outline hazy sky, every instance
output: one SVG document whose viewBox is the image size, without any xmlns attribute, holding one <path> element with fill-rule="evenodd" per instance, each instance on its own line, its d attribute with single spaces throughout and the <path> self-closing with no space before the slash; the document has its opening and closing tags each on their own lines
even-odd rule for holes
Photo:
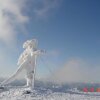
<svg viewBox="0 0 100 100">
<path fill-rule="evenodd" d="M 55 72 L 54 74 L 57 80 L 65 82 L 70 81 L 81 81 L 86 82 L 84 81 L 93 82 L 100 82 L 100 77 L 99 73 L 100 67 L 100 1 L 98 0 L 4 0 L 0 1 L 0 56 L 0 76 L 6 76 L 6 77 L 12 74 L 16 69 L 18 67 L 16 63 L 19 56 L 21 52 L 23 52 L 22 44 L 28 39 L 36 38 L 39 42 L 39 48 L 44 49 L 47 51 L 47 55 L 41 56 L 38 60 L 38 64 L 37 69 L 38 77 L 44 77 L 50 74 L 51 73 Z M 68 76 L 63 81 L 64 76 Z"/>
</svg>

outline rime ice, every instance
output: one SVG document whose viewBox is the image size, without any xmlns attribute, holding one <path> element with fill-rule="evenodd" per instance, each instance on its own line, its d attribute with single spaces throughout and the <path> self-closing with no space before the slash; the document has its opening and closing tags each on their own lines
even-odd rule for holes
<svg viewBox="0 0 100 100">
<path fill-rule="evenodd" d="M 19 66 L 16 72 L 8 79 L 2 82 L 2 86 L 3 85 L 7 84 L 13 81 L 17 75 L 23 71 L 24 69 L 26 72 L 26 77 L 27 85 L 32 91 L 34 87 L 34 80 L 35 74 L 36 60 L 38 56 L 44 53 L 44 51 L 42 50 L 38 50 L 37 47 L 38 43 L 36 39 L 31 39 L 33 40 L 28 40 L 23 44 L 23 48 L 26 49 L 24 51 L 20 56 L 18 60 L 17 66 L 18 65 Z"/>
</svg>

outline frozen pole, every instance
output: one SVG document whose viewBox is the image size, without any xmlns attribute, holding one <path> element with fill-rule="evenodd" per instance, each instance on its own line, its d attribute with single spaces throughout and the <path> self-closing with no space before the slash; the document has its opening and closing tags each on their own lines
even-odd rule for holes
<svg viewBox="0 0 100 100">
<path fill-rule="evenodd" d="M 32 81 L 33 85 L 32 87 L 34 88 L 35 84 L 35 80 L 36 70 L 37 60 L 37 56 L 35 56 L 35 64 L 33 77 L 33 83 Z M 47 53 L 43 50 L 38 50 L 36 51 L 37 53 L 35 54 L 39 55 Z"/>
<path fill-rule="evenodd" d="M 33 80 L 32 84 L 33 84 L 32 88 L 36 87 L 35 86 L 35 78 L 36 72 L 36 68 L 37 60 L 36 62 L 37 58 L 35 56 L 35 64 L 34 71 Z"/>
<path fill-rule="evenodd" d="M 31 90 L 34 89 L 34 85 L 36 70 L 36 61 L 38 56 L 45 53 L 46 52 L 42 50 L 38 50 L 37 48 L 37 44 L 38 44 L 36 39 L 31 39 L 33 40 L 28 40 L 23 44 L 23 48 L 25 49 L 21 55 L 20 56 L 18 60 L 17 66 L 18 65 L 19 66 L 16 72 L 9 78 L 1 83 L 1 85 L 4 85 L 10 83 L 14 80 L 15 80 L 16 76 L 22 72 L 24 69 L 26 72 L 26 77 L 27 85 Z"/>
</svg>

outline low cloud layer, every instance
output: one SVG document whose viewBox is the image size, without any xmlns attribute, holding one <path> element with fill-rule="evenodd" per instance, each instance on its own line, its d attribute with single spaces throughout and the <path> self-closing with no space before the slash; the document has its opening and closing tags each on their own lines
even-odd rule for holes
<svg viewBox="0 0 100 100">
<path fill-rule="evenodd" d="M 90 66 L 92 65 L 82 60 L 78 59 L 72 59 L 67 62 L 66 63 L 64 66 L 59 69 L 51 76 L 51 80 L 58 83 L 62 83 L 73 82 L 92 82 L 97 83 L 95 82 L 100 82 L 100 79 L 99 81 L 100 73 L 99 75 L 100 71 L 100 68 L 97 66 Z"/>
</svg>

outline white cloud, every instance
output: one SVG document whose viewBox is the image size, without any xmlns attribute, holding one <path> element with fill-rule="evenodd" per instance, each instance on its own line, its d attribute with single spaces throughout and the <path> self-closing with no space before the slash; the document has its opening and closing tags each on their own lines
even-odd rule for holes
<svg viewBox="0 0 100 100">
<path fill-rule="evenodd" d="M 51 80 L 52 80 L 58 83 L 62 83 L 73 82 L 92 82 L 97 83 L 95 82 L 100 82 L 99 78 L 100 76 L 100 70 L 99 66 L 91 66 L 91 64 L 85 62 L 85 61 L 78 59 L 72 59 L 68 61 L 64 66 L 59 69 L 51 76 Z"/>
<path fill-rule="evenodd" d="M 16 30 L 17 26 L 22 27 L 24 24 L 25 23 L 28 21 L 28 17 L 23 15 L 22 10 L 25 4 L 25 2 L 22 2 L 26 0 L 1 0 L 0 3 L 0 40 L 1 40 L 6 43 L 8 44 L 9 43 L 14 42 L 17 32 Z"/>
</svg>

